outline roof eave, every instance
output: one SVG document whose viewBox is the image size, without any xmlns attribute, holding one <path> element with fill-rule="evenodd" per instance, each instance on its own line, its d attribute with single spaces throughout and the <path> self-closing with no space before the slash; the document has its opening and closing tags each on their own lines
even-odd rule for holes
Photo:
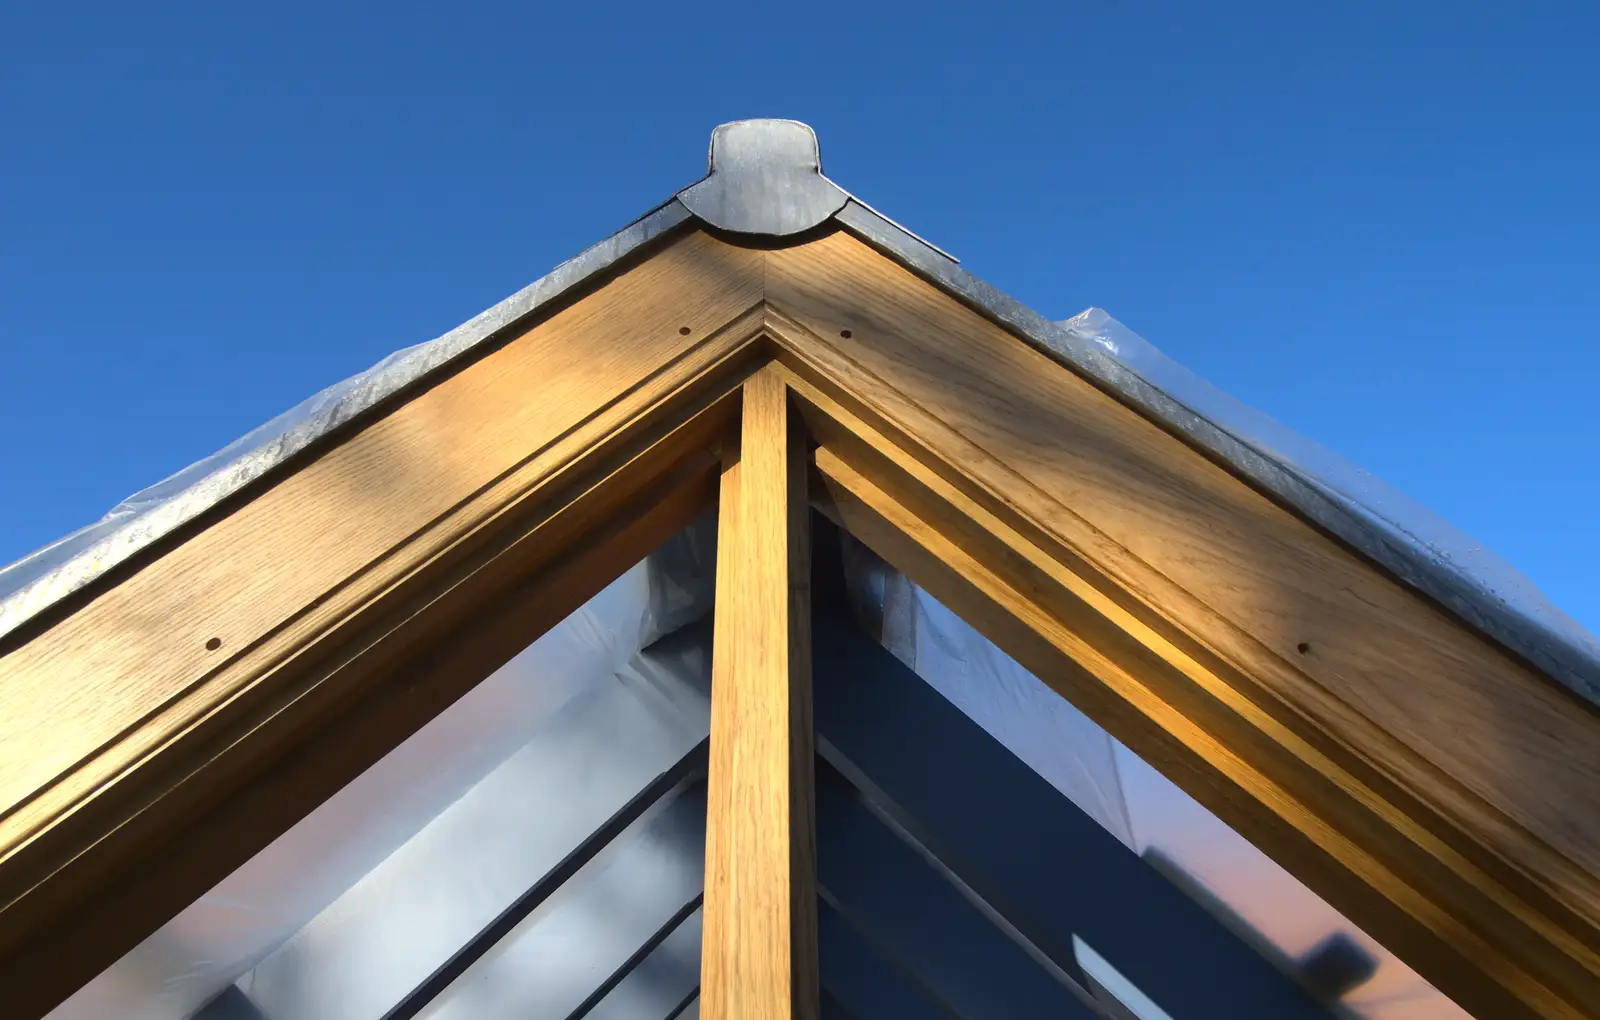
<svg viewBox="0 0 1600 1020">
<path fill-rule="evenodd" d="M 0 586 L 8 574 L 20 581 L 0 602 L 0 638 L 269 472 L 329 433 L 549 305 L 652 241 L 692 221 L 740 236 L 779 238 L 804 234 L 832 221 L 1033 344 L 1148 418 L 1181 436 L 1245 480 L 1443 606 L 1483 635 L 1532 664 L 1593 705 L 1600 707 L 1600 658 L 1522 614 L 1473 579 L 1408 544 L 1342 497 L 1174 398 L 1091 342 L 1031 310 L 966 270 L 953 257 L 855 198 L 823 175 L 815 132 L 797 121 L 753 120 L 720 125 L 712 135 L 708 173 L 663 204 L 511 296 L 435 340 L 399 352 L 366 372 L 340 383 L 157 487 L 174 493 L 144 512 L 106 519 L 0 571 Z"/>
</svg>

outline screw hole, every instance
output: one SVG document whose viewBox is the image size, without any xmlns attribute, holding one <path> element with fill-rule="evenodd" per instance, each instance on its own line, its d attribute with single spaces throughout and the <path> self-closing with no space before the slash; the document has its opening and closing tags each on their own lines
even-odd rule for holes
<svg viewBox="0 0 1600 1020">
<path fill-rule="evenodd" d="M 692 331 L 689 326 L 681 326 L 678 331 L 680 335 L 689 335 Z"/>
<path fill-rule="evenodd" d="M 216 637 L 212 637 L 206 641 L 205 646 L 206 650 L 210 651 L 214 651 L 220 648 L 221 644 L 220 638 Z"/>
<path fill-rule="evenodd" d="M 1311 649 L 1310 643 L 1300 642 L 1297 646 L 1297 651 L 1302 655 L 1310 654 Z"/>
<path fill-rule="evenodd" d="M 850 339 L 853 335 L 852 331 L 848 329 L 843 329 L 845 330 L 841 330 L 839 335 L 843 338 Z"/>
</svg>

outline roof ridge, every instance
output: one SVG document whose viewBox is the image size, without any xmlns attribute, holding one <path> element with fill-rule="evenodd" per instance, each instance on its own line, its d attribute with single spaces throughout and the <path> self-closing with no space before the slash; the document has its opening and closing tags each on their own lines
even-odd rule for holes
<svg viewBox="0 0 1600 1020">
<path fill-rule="evenodd" d="M 126 500 L 99 521 L 0 569 L 0 638 L 259 478 L 330 432 L 544 307 L 660 236 L 692 220 L 742 236 L 792 237 L 832 221 L 1004 326 L 1132 408 L 1225 463 L 1235 475 L 1267 492 L 1592 704 L 1600 708 L 1600 649 L 1533 617 L 1483 580 L 1415 540 L 1393 522 L 1365 513 L 1359 501 L 1330 489 L 1314 472 L 1294 464 L 1176 395 L 1079 332 L 1040 315 L 958 265 L 952 256 L 879 213 L 823 175 L 818 137 L 812 127 L 791 119 L 748 119 L 721 124 L 711 133 L 707 176 L 676 192 L 673 198 L 506 299 L 435 340 L 398 351 L 371 369 L 328 388 L 213 455 Z"/>
</svg>

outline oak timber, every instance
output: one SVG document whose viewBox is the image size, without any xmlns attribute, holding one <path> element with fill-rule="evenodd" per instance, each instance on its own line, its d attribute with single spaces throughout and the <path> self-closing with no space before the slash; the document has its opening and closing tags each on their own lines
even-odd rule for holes
<svg viewBox="0 0 1600 1020">
<path fill-rule="evenodd" d="M 682 233 L 583 297 L 545 313 L 518 335 L 263 481 L 106 583 L 67 601 L 52 625 L 0 643 L 0 990 L 31 965 L 48 971 L 82 933 L 109 916 L 95 898 L 124 869 L 153 868 L 138 909 L 85 960 L 175 911 L 197 883 L 151 857 L 159 849 L 198 876 L 243 853 L 339 785 L 295 757 L 316 744 L 346 779 L 412 725 L 411 708 L 371 731 L 348 757 L 322 744 L 360 704 L 382 705 L 407 650 L 443 649 L 450 628 L 517 583 L 558 576 L 563 554 L 642 514 L 641 492 L 699 491 L 685 471 L 714 441 L 657 445 L 775 353 L 795 373 L 837 502 L 914 577 L 1446 991 L 1484 1015 L 1579 1015 L 1600 997 L 1600 719 L 1591 707 L 1034 347 L 843 232 L 779 250 L 744 249 L 701 233 Z M 259 797 L 277 806 L 226 851 L 206 852 L 224 816 Z M 561 512 L 633 456 L 639 476 L 556 528 Z M 423 679 L 416 705 L 444 707 L 457 680 Z M 613 566 L 578 569 L 575 592 Z M 449 612 L 424 610 L 450 590 Z M 496 579 L 463 583 L 477 569 Z"/>
<path fill-rule="evenodd" d="M 829 511 L 847 528 L 1271 856 L 1457 1001 L 1482 1015 L 1580 1017 L 1597 975 L 1592 940 L 1508 889 L 1336 761 L 1274 719 L 1248 698 L 1248 684 L 1216 663 L 1191 654 L 1099 591 L 1068 551 L 1033 543 L 808 383 L 794 379 L 808 423 L 821 442 L 815 457 Z M 1463 845 L 1475 836 L 1470 831 L 1454 834 Z"/>
<path fill-rule="evenodd" d="M 760 256 L 692 233 L 588 297 L 557 312 L 519 338 L 397 408 L 353 439 L 297 471 L 213 527 L 194 536 L 36 639 L 0 659 L 0 805 L 5 805 L 0 853 L 16 845 L 32 826 L 129 764 L 148 744 L 111 754 L 97 750 L 117 739 L 131 720 L 171 709 L 175 700 L 195 693 L 213 699 L 239 682 L 229 669 L 272 629 L 315 605 L 320 620 L 345 607 L 337 595 L 358 577 L 404 569 L 393 551 L 401 545 L 416 552 L 480 517 L 501 491 L 527 488 L 722 352 L 707 335 L 760 301 Z M 427 528 L 442 533 L 415 540 Z"/>
<path fill-rule="evenodd" d="M 488 595 L 575 554 L 585 539 L 625 526 L 635 514 L 666 524 L 685 504 L 661 489 L 642 507 L 630 503 L 643 489 L 660 488 L 677 464 L 722 442 L 716 414 L 673 432 L 747 375 L 753 324 L 745 315 L 760 301 L 760 257 L 699 234 L 686 234 L 576 303 L 555 311 L 497 350 L 467 364 L 291 472 L 255 487 L 245 501 L 0 659 L 0 960 L 20 949 L 37 958 L 44 928 L 82 922 L 71 917 L 153 852 L 191 838 L 185 828 L 280 758 L 292 745 L 387 682 L 402 658 L 342 673 L 342 661 L 377 662 L 359 642 L 388 614 L 416 615 L 474 557 L 491 559 L 520 539 L 520 553 L 450 607 L 449 620 L 466 620 Z M 596 580 L 595 590 L 627 566 L 602 549 L 593 561 L 611 574 L 570 576 L 558 602 Z M 446 631 L 408 624 L 388 645 L 424 649 Z M 434 713 L 476 681 L 469 671 L 431 681 L 454 691 Z M 116 926 L 118 939 L 139 938 L 134 926 Z M 161 907 L 169 917 L 186 901 L 172 900 Z"/>
<path fill-rule="evenodd" d="M 714 631 L 701 1008 L 708 1020 L 814 1020 L 818 1016 L 813 745 L 811 709 L 808 514 L 804 438 L 781 377 L 770 369 L 756 373 L 745 385 L 739 449 L 724 471 L 720 498 Z"/>
<path fill-rule="evenodd" d="M 1567 691 L 1518 661 L 1046 356 L 846 234 L 768 254 L 768 303 L 806 329 L 794 346 L 811 370 L 906 433 L 931 464 L 1091 563 L 1126 592 L 1122 598 L 1150 618 L 1164 618 L 1256 678 L 1274 697 L 1305 711 L 1345 745 L 1360 748 L 1385 730 L 1434 768 L 1423 772 L 1400 760 L 1375 762 L 1466 817 L 1483 814 L 1484 804 L 1516 825 L 1484 820 L 1501 853 L 1536 876 L 1552 874 L 1524 837 L 1529 832 L 1592 875 L 1600 875 L 1600 717 Z M 1600 919 L 1600 896 L 1580 908 Z"/>
<path fill-rule="evenodd" d="M 768 255 L 768 304 L 800 327 L 786 346 L 790 362 L 854 406 L 883 417 L 916 455 L 1030 538 L 1054 544 L 1092 567 L 1110 596 L 1141 619 L 1250 678 L 1275 716 L 1377 772 L 1459 824 L 1474 829 L 1489 855 L 1478 864 L 1563 903 L 1593 932 L 1600 911 L 1600 715 L 1543 676 L 1041 353 L 848 235 L 838 234 Z"/>
<path fill-rule="evenodd" d="M 1083 986 L 1089 983 L 1076 957 L 1075 938 L 1089 943 L 1141 992 L 1182 1020 L 1237 1020 L 1241 1017 L 1271 1017 L 1275 1020 L 1331 1020 L 1329 1011 L 1105 828 L 850 618 L 836 528 L 814 530 L 813 617 L 814 712 L 820 756 L 866 797 L 876 813 L 891 819 L 1061 973 Z M 819 846 L 819 883 L 828 888 L 827 838 Z M 833 560 L 833 578 L 822 573 Z"/>
</svg>

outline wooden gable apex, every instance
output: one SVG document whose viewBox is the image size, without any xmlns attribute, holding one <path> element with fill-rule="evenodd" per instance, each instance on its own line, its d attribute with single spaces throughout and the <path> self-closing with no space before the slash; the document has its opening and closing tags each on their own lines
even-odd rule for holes
<svg viewBox="0 0 1600 1020">
<path fill-rule="evenodd" d="M 718 584 L 753 596 L 718 600 L 717 678 L 803 674 L 804 650 L 771 660 L 775 627 L 804 648 L 794 608 L 753 597 L 795 578 L 793 535 L 769 531 L 811 500 L 1476 1015 L 1583 1017 L 1600 997 L 1600 721 L 1592 706 L 1316 526 L 837 219 L 838 196 L 810 186 L 791 206 L 747 234 L 723 229 L 740 193 L 683 193 L 691 217 L 224 501 L 7 636 L 0 648 L 0 979 L 19 1015 L 42 1014 L 720 497 L 749 544 L 731 566 L 725 541 Z M 810 762 L 802 677 L 767 727 L 772 783 Z M 707 1004 L 712 1016 L 783 1016 L 741 999 L 714 1006 L 712 946 L 738 941 L 720 925 L 750 889 L 707 882 Z M 791 942 L 755 960 L 729 948 L 729 975 L 791 973 L 802 996 L 806 918 L 785 916 Z M 713 822 L 707 857 L 798 853 L 808 822 L 754 848 L 717 842 L 717 717 L 713 708 Z M 789 905 L 806 901 L 803 853 L 789 867 Z M 770 809 L 805 815 L 804 783 Z M 778 510 L 752 510 L 751 477 Z M 772 792 L 749 780 L 729 797 Z"/>
</svg>

